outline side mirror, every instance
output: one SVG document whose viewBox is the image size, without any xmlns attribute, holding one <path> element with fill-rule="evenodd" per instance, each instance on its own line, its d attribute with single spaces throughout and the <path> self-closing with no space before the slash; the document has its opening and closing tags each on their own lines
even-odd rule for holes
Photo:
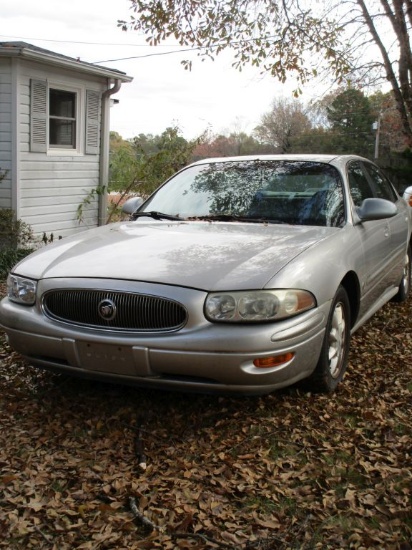
<svg viewBox="0 0 412 550">
<path fill-rule="evenodd" d="M 390 218 L 396 215 L 398 211 L 396 205 L 388 200 L 377 198 L 367 198 L 362 202 L 361 206 L 356 208 L 356 212 L 360 222 L 372 221 Z"/>
<path fill-rule="evenodd" d="M 125 214 L 131 215 L 143 204 L 144 200 L 140 197 L 132 197 L 125 202 L 122 207 L 122 212 L 127 213 Z"/>
<path fill-rule="evenodd" d="M 404 200 L 408 203 L 408 205 L 412 207 L 412 186 L 410 186 L 406 188 L 403 195 Z"/>
</svg>

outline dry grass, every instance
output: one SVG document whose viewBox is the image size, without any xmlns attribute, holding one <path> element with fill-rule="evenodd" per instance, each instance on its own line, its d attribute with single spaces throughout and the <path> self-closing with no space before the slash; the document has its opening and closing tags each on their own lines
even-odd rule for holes
<svg viewBox="0 0 412 550">
<path fill-rule="evenodd" d="M 349 371 L 335 396 L 312 395 L 293 388 L 260 398 L 236 398 L 149 391 L 53 375 L 30 367 L 9 348 L 0 334 L 0 460 L 1 466 L 0 549 L 175 549 L 179 548 L 282 549 L 410 549 L 412 526 L 411 502 L 412 404 L 412 301 L 402 305 L 389 304 L 354 336 Z M 155 529 L 145 529 L 129 505 L 135 501 L 139 510 Z M 142 445 L 147 458 L 147 470 L 142 470 L 138 464 Z"/>
</svg>

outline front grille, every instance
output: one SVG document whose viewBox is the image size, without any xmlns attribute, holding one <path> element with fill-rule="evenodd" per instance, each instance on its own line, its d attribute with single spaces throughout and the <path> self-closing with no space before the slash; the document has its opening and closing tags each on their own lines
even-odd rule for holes
<svg viewBox="0 0 412 550">
<path fill-rule="evenodd" d="M 187 315 L 186 309 L 180 304 L 170 299 L 148 295 L 112 291 L 80 289 L 62 289 L 47 292 L 43 297 L 43 310 L 48 317 L 66 323 L 95 328 L 103 328 L 119 331 L 165 331 L 178 330 L 186 323 Z"/>
</svg>

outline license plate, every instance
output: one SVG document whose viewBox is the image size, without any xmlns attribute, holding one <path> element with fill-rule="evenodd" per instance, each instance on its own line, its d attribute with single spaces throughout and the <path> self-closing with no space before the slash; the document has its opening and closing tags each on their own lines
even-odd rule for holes
<svg viewBox="0 0 412 550">
<path fill-rule="evenodd" d="M 116 374 L 135 375 L 133 352 L 131 347 L 115 345 L 95 343 L 85 342 L 77 342 L 77 350 L 81 367 L 90 370 Z"/>
</svg>

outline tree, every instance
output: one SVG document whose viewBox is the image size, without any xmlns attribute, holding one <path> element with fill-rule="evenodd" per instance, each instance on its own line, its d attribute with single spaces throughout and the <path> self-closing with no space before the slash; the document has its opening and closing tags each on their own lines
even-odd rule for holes
<svg viewBox="0 0 412 550">
<path fill-rule="evenodd" d="M 202 140 L 202 136 L 197 139 L 188 141 L 180 135 L 180 130 L 176 127 L 169 127 L 161 135 L 157 136 L 141 134 L 131 140 L 124 140 L 115 132 L 111 132 L 109 191 L 117 191 L 123 195 L 135 193 L 145 197 L 152 193 L 160 184 L 191 161 L 193 151 L 197 144 Z"/>
<path fill-rule="evenodd" d="M 322 126 L 311 128 L 310 132 L 300 135 L 296 140 L 294 144 L 293 151 L 294 153 L 321 154 L 336 154 L 337 150 L 332 135 L 331 130 Z"/>
<path fill-rule="evenodd" d="M 157 187 L 176 172 L 188 164 L 191 160 L 193 151 L 196 146 L 203 138 L 203 136 L 189 141 L 180 135 L 180 129 L 176 127 L 169 127 L 159 136 L 155 136 L 148 140 L 136 137 L 133 141 L 133 148 L 141 163 L 140 177 L 142 182 L 140 188 L 144 194 L 149 194 L 154 191 Z"/>
<path fill-rule="evenodd" d="M 128 140 L 124 140 L 117 132 L 110 132 L 110 151 L 109 174 L 109 192 L 121 192 L 127 189 L 132 185 L 137 185 L 140 179 L 140 162 L 133 148 L 133 144 Z"/>
<path fill-rule="evenodd" d="M 213 157 L 227 157 L 237 155 L 236 145 L 230 137 L 223 135 L 219 135 L 215 136 L 210 136 L 205 140 L 197 145 L 193 152 L 193 159 L 196 160 Z"/>
<path fill-rule="evenodd" d="M 299 137 L 310 132 L 312 128 L 311 123 L 305 111 L 304 105 L 298 100 L 278 98 L 273 101 L 271 110 L 262 116 L 261 123 L 255 130 L 255 134 L 260 141 L 273 147 L 275 152 L 287 153 L 294 151 L 293 145 Z"/>
<path fill-rule="evenodd" d="M 289 74 L 296 74 L 299 83 L 304 83 L 318 74 L 320 69 L 326 68 L 339 83 L 348 77 L 371 81 L 375 84 L 389 81 L 408 145 L 412 147 L 412 51 L 409 37 L 412 21 L 412 0 L 346 0 L 333 3 L 327 0 L 305 4 L 298 0 L 203 0 L 130 0 L 135 14 L 129 22 L 118 21 L 123 30 L 132 29 L 144 32 L 150 44 L 155 45 L 173 36 L 182 45 L 199 49 L 200 55 L 212 57 L 227 49 L 232 50 L 235 56 L 235 66 L 240 69 L 248 64 L 260 67 L 262 71 L 278 77 L 283 83 Z M 186 68 L 190 68 L 190 62 L 185 61 Z"/>
<path fill-rule="evenodd" d="M 355 21 L 347 25 L 356 32 L 351 36 L 359 36 L 353 47 L 353 52 L 358 55 L 354 63 L 354 70 L 363 78 L 367 73 L 376 74 L 378 83 L 385 79 L 390 83 L 395 103 L 401 122 L 402 131 L 408 141 L 408 146 L 412 147 L 412 126 L 411 122 L 412 110 L 412 53 L 409 34 L 411 29 L 412 19 L 412 0 L 381 0 L 377 3 L 372 0 L 352 0 L 347 4 L 352 7 L 351 14 Z M 358 32 L 353 28 L 356 27 L 364 32 Z M 380 59 L 376 57 L 376 53 L 380 55 Z M 372 55 L 371 46 L 375 55 Z"/>
<path fill-rule="evenodd" d="M 356 153 L 364 156 L 373 157 L 373 145 L 374 137 L 372 131 L 372 126 L 375 118 L 371 110 L 371 106 L 368 98 L 360 91 L 356 89 L 350 88 L 338 95 L 327 109 L 327 115 L 331 125 L 333 141 L 335 145 L 336 152 L 345 153 Z"/>
<path fill-rule="evenodd" d="M 390 156 L 391 152 L 400 152 L 406 150 L 407 143 L 402 132 L 402 122 L 394 100 L 393 93 L 387 93 L 377 92 L 369 96 L 369 100 L 376 124 L 376 129 L 379 133 L 378 140 L 380 151 L 378 151 L 379 157 L 383 156 Z"/>
<path fill-rule="evenodd" d="M 334 20 L 316 12 L 314 4 L 307 8 L 301 8 L 298 0 L 284 0 L 280 2 L 272 0 L 182 0 L 130 0 L 135 14 L 129 21 L 118 21 L 118 25 L 124 30 L 132 29 L 146 33 L 148 42 L 155 46 L 172 36 L 183 46 L 192 46 L 199 49 L 199 55 L 213 58 L 226 49 L 233 50 L 235 57 L 234 67 L 240 69 L 249 63 L 256 66 L 285 82 L 288 74 L 294 73 L 299 82 L 305 82 L 316 74 L 319 62 L 326 57 L 336 73 L 342 77 L 348 69 L 344 56 L 338 57 L 339 29 Z M 185 68 L 191 68 L 191 61 L 183 61 Z M 304 52 L 310 52 L 310 57 L 306 56 Z"/>
<path fill-rule="evenodd" d="M 159 136 L 141 134 L 130 140 L 125 140 L 116 132 L 110 132 L 110 161 L 109 192 L 116 192 L 114 200 L 110 200 L 107 224 L 119 214 L 120 206 L 126 197 L 132 194 L 148 197 L 160 184 L 191 161 L 193 150 L 202 138 L 188 141 L 181 136 L 179 128 L 175 127 L 169 127 Z M 81 213 L 82 205 L 78 205 L 80 210 Z"/>
<path fill-rule="evenodd" d="M 216 135 L 207 136 L 197 145 L 193 151 L 193 160 L 197 160 L 212 157 L 224 157 L 242 155 L 248 155 L 271 152 L 268 148 L 261 144 L 254 137 L 242 132 L 233 132 L 228 135 Z"/>
</svg>

